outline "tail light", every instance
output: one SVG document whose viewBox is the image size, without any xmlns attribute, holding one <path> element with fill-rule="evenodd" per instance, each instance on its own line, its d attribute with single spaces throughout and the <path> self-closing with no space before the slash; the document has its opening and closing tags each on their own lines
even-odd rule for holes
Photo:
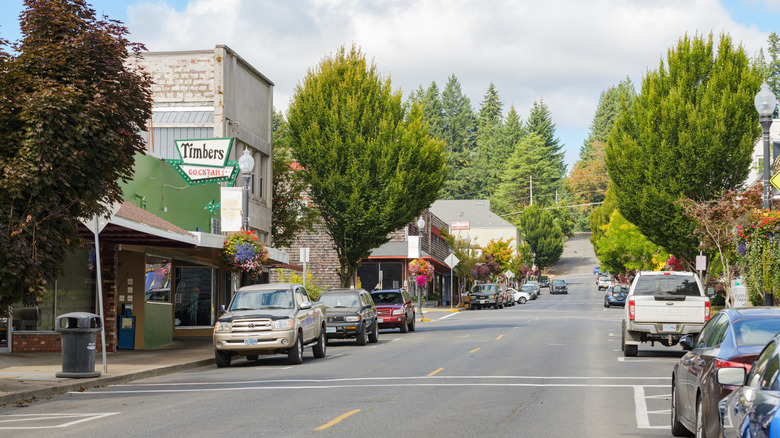
<svg viewBox="0 0 780 438">
<path fill-rule="evenodd" d="M 740 367 L 746 369 L 746 373 L 749 372 L 752 367 L 752 363 L 748 364 L 732 360 L 725 360 L 717 359 L 715 365 L 715 369 L 721 368 L 732 367 Z"/>
<path fill-rule="evenodd" d="M 705 301 L 705 313 L 704 317 L 705 321 L 709 321 L 711 314 L 711 304 L 708 300 L 706 303 Z"/>
<path fill-rule="evenodd" d="M 629 316 L 629 320 L 634 320 L 635 318 L 635 301 L 630 299 L 628 308 Z"/>
</svg>

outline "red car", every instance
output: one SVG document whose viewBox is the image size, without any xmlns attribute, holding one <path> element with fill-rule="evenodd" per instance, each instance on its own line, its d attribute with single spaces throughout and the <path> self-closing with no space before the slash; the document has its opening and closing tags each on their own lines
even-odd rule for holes
<svg viewBox="0 0 780 438">
<path fill-rule="evenodd" d="M 399 328 L 402 333 L 415 330 L 415 308 L 411 297 L 406 290 L 399 289 L 393 290 L 382 290 L 370 292 L 377 309 L 377 320 L 380 329 Z"/>
</svg>

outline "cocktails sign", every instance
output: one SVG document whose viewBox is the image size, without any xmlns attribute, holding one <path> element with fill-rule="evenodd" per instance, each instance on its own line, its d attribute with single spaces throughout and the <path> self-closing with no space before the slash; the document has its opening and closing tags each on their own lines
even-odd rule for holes
<svg viewBox="0 0 780 438">
<path fill-rule="evenodd" d="M 207 139 L 176 140 L 175 145 L 181 159 L 170 159 L 166 161 L 191 185 L 219 182 L 234 182 L 238 173 L 238 161 L 228 161 L 234 138 L 213 138 Z"/>
</svg>

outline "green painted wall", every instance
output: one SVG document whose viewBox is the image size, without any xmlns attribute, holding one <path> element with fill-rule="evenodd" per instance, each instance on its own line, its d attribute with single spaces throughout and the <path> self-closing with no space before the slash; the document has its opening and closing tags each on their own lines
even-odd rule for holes
<svg viewBox="0 0 780 438">
<path fill-rule="evenodd" d="M 171 343 L 173 342 L 173 318 L 172 305 L 169 303 L 160 303 L 146 302 L 144 305 L 144 349 L 150 349 Z"/>
<path fill-rule="evenodd" d="M 124 199 L 188 231 L 194 231 L 198 228 L 205 232 L 210 232 L 210 217 L 217 217 L 203 208 L 212 200 L 216 203 L 220 203 L 220 188 L 218 183 L 213 183 L 189 186 L 187 182 L 178 174 L 172 166 L 163 160 L 154 157 L 136 153 L 136 160 L 133 180 L 126 183 L 121 183 Z"/>
</svg>

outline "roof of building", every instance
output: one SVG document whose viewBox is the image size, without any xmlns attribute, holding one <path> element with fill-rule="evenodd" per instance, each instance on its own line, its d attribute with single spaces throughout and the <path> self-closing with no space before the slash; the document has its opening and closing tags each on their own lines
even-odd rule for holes
<svg viewBox="0 0 780 438">
<path fill-rule="evenodd" d="M 430 208 L 430 211 L 448 224 L 457 221 L 469 221 L 470 228 L 516 228 L 514 225 L 490 211 L 490 200 L 482 199 L 474 200 L 436 200 Z"/>
</svg>

